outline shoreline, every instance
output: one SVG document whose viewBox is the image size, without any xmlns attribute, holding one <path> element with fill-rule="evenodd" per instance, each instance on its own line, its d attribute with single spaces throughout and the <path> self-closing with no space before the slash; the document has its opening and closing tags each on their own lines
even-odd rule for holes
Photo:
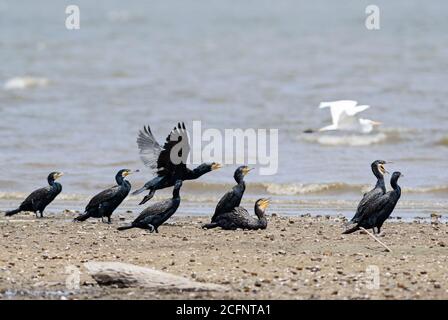
<svg viewBox="0 0 448 320">
<path fill-rule="evenodd" d="M 175 216 L 159 228 L 160 234 L 150 234 L 143 230 L 135 229 L 120 232 L 115 229 L 128 219 L 117 215 L 111 226 L 92 219 L 82 223 L 73 223 L 69 221 L 73 214 L 66 212 L 53 215 L 43 219 L 36 219 L 30 214 L 22 214 L 10 218 L 0 217 L 0 232 L 4 245 L 0 247 L 0 299 L 227 299 L 448 299 L 448 258 L 446 251 L 448 232 L 448 224 L 441 222 L 386 222 L 383 228 L 385 236 L 380 239 L 393 249 L 391 254 L 367 235 L 358 232 L 350 235 L 341 235 L 343 218 L 339 217 L 270 216 L 267 230 L 247 231 L 201 230 L 200 225 L 209 220 L 205 217 Z M 100 287 L 84 268 L 83 264 L 89 261 L 117 261 L 145 267 L 150 267 L 201 282 L 208 282 L 228 286 L 229 292 L 188 292 L 154 291 L 137 288 Z M 80 290 L 68 290 L 65 283 L 67 276 L 66 269 L 73 265 L 81 271 Z M 369 289 L 369 274 L 365 271 L 372 267 L 379 269 L 380 289 Z"/>
</svg>

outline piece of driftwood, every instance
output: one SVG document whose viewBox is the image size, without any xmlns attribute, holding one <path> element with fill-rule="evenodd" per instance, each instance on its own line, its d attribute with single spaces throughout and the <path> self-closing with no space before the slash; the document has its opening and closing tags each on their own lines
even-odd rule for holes
<svg viewBox="0 0 448 320">
<path fill-rule="evenodd" d="M 204 283 L 193 281 L 187 278 L 149 268 L 118 262 L 88 262 L 83 265 L 98 284 L 104 286 L 115 285 L 122 288 L 131 287 L 142 287 L 154 290 L 168 290 L 191 291 L 227 291 L 228 287 L 210 283 Z"/>
<path fill-rule="evenodd" d="M 365 232 L 376 241 L 382 245 L 382 246 L 386 248 L 387 251 L 392 252 L 392 250 L 384 243 L 380 240 L 374 235 L 372 234 L 364 228 L 362 227 L 359 228 Z"/>
</svg>

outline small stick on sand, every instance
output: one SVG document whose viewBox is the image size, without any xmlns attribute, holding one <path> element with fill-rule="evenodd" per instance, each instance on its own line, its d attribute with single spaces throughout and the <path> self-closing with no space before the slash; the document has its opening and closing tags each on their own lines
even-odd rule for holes
<svg viewBox="0 0 448 320">
<path fill-rule="evenodd" d="M 381 241 L 374 235 L 365 229 L 366 228 L 360 227 L 360 229 L 364 231 L 371 237 L 387 249 L 387 251 L 392 252 L 392 250 L 385 244 Z"/>
</svg>

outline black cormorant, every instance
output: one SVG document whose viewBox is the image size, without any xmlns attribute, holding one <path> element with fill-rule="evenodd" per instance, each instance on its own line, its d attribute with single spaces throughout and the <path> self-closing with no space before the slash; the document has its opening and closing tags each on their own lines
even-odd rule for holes
<svg viewBox="0 0 448 320">
<path fill-rule="evenodd" d="M 269 199 L 260 199 L 256 201 L 254 209 L 257 218 L 251 216 L 245 208 L 241 207 L 235 207 L 232 211 L 223 213 L 217 216 L 213 223 L 206 224 L 202 227 L 208 229 L 218 227 L 227 230 L 246 229 L 251 230 L 266 229 L 267 225 L 267 220 L 265 215 L 265 211 L 269 204 Z"/>
<path fill-rule="evenodd" d="M 173 186 L 177 180 L 194 180 L 211 171 L 221 168 L 221 165 L 217 163 L 204 163 L 192 170 L 186 167 L 186 163 L 190 150 L 190 146 L 188 134 L 184 123 L 178 125 L 174 128 L 167 137 L 163 147 L 158 143 L 153 135 L 149 126 L 145 127 L 139 134 L 137 141 L 143 163 L 155 173 L 156 177 L 149 181 L 141 188 L 131 193 L 135 195 L 149 189 L 149 192 L 139 204 L 143 204 L 152 198 L 157 190 Z M 172 153 L 175 154 L 177 150 L 178 159 L 172 159 Z"/>
<path fill-rule="evenodd" d="M 103 191 L 93 197 L 87 205 L 85 209 L 85 213 L 79 216 L 74 219 L 76 221 L 84 221 L 90 217 L 99 218 L 103 220 L 104 216 L 108 218 L 108 223 L 111 223 L 111 216 L 113 212 L 122 202 L 126 198 L 129 193 L 131 189 L 131 185 L 129 181 L 125 180 L 125 177 L 132 173 L 132 171 L 128 169 L 122 169 L 116 174 L 115 178 L 117 185 Z"/>
<path fill-rule="evenodd" d="M 181 199 L 179 191 L 182 185 L 182 180 L 177 180 L 174 186 L 172 198 L 167 200 L 155 203 L 150 206 L 141 212 L 140 214 L 130 225 L 119 227 L 118 230 L 125 230 L 133 228 L 138 228 L 150 230 L 151 233 L 154 232 L 158 233 L 158 227 L 170 218 L 177 210 L 180 204 Z"/>
<path fill-rule="evenodd" d="M 215 209 L 214 215 L 212 217 L 211 222 L 215 222 L 216 217 L 222 213 L 226 213 L 230 212 L 235 208 L 239 206 L 242 198 L 245 191 L 245 185 L 244 176 L 248 174 L 252 169 L 246 166 L 239 166 L 234 173 L 234 178 L 237 183 L 234 187 L 221 198 L 217 205 Z"/>
<path fill-rule="evenodd" d="M 35 190 L 22 202 L 18 209 L 13 210 L 6 212 L 5 216 L 11 216 L 20 212 L 25 211 L 35 212 L 37 218 L 37 212 L 39 212 L 41 217 L 43 217 L 43 212 L 48 204 L 50 204 L 62 190 L 62 185 L 54 180 L 56 180 L 64 174 L 61 172 L 53 172 L 48 175 L 47 179 L 49 186 Z"/>
<path fill-rule="evenodd" d="M 364 194 L 363 198 L 358 205 L 356 214 L 355 215 L 348 224 L 348 225 L 358 222 L 358 218 L 364 214 L 364 209 L 368 208 L 367 204 L 372 202 L 377 198 L 385 194 L 386 190 L 384 179 L 384 174 L 388 173 L 385 167 L 386 161 L 380 160 L 376 160 L 371 164 L 371 168 L 373 173 L 377 179 L 377 182 L 374 188 L 370 191 Z"/>
<path fill-rule="evenodd" d="M 355 221 L 356 225 L 353 227 L 343 232 L 344 234 L 348 234 L 352 233 L 356 231 L 361 227 L 368 229 L 372 228 L 373 232 L 378 234 L 381 232 L 381 228 L 383 224 L 393 211 L 397 203 L 401 196 L 401 189 L 398 183 L 398 179 L 403 175 L 399 172 L 394 172 L 391 178 L 391 185 L 394 191 L 390 191 L 383 195 L 366 204 L 367 207 L 362 216 L 361 216 Z M 375 227 L 377 228 L 377 232 L 375 232 Z"/>
</svg>

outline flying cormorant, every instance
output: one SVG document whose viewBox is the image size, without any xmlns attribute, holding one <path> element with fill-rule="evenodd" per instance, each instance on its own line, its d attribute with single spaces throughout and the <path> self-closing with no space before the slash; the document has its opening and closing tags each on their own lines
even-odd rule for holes
<svg viewBox="0 0 448 320">
<path fill-rule="evenodd" d="M 158 227 L 170 218 L 177 210 L 180 204 L 181 199 L 179 191 L 182 185 L 182 180 L 177 180 L 174 186 L 172 198 L 167 200 L 155 203 L 150 206 L 141 212 L 140 214 L 130 225 L 119 227 L 118 230 L 125 230 L 133 228 L 138 228 L 150 230 L 151 233 L 154 232 L 158 233 Z"/>
<path fill-rule="evenodd" d="M 56 180 L 64 174 L 61 172 L 53 172 L 48 175 L 47 179 L 49 186 L 35 190 L 22 202 L 18 209 L 13 210 L 6 212 L 5 216 L 11 216 L 18 213 L 23 211 L 27 211 L 34 212 L 38 218 L 37 212 L 39 212 L 41 217 L 43 217 L 43 212 L 48 204 L 50 204 L 62 190 L 62 185 L 54 180 Z"/>
<path fill-rule="evenodd" d="M 220 227 L 226 230 L 246 229 L 251 230 L 266 229 L 267 225 L 267 220 L 265 215 L 265 211 L 269 204 L 269 199 L 260 199 L 256 201 L 254 209 L 257 218 L 251 216 L 245 208 L 239 206 L 233 209 L 232 211 L 223 213 L 217 216 L 214 222 L 207 224 L 203 225 L 203 228 L 209 229 L 211 228 Z"/>
<path fill-rule="evenodd" d="M 211 171 L 221 168 L 221 165 L 217 163 L 204 163 L 192 170 L 187 167 L 186 163 L 190 150 L 190 146 L 188 134 L 184 123 L 178 125 L 174 128 L 167 137 L 163 147 L 158 143 L 153 135 L 149 126 L 145 127 L 139 134 L 137 141 L 143 163 L 157 175 L 149 181 L 141 188 L 131 194 L 136 195 L 146 190 L 150 191 L 139 204 L 143 204 L 152 198 L 157 190 L 173 186 L 177 180 L 194 180 Z M 175 160 L 171 155 L 176 155 L 177 150 L 177 155 Z"/>
<path fill-rule="evenodd" d="M 394 191 L 390 191 L 383 195 L 365 204 L 367 207 L 362 216 L 361 216 L 355 221 L 353 222 L 357 224 L 353 227 L 343 232 L 343 234 L 349 234 L 354 232 L 358 230 L 362 227 L 366 229 L 372 228 L 374 233 L 380 234 L 382 226 L 386 219 L 390 216 L 394 209 L 397 203 L 401 196 L 401 189 L 398 183 L 398 179 L 403 175 L 399 172 L 394 172 L 391 178 L 391 185 Z M 375 227 L 377 228 L 377 232 L 375 232 Z"/>
<path fill-rule="evenodd" d="M 371 164 L 371 168 L 373 173 L 377 179 L 377 182 L 374 188 L 370 192 L 365 193 L 357 208 L 357 211 L 355 215 L 348 224 L 349 225 L 355 223 L 355 225 L 357 220 L 358 222 L 359 217 L 363 215 L 365 210 L 368 208 L 367 204 L 373 201 L 386 193 L 386 189 L 384 179 L 384 174 L 388 173 L 384 166 L 388 163 L 383 160 L 376 160 Z"/>
<path fill-rule="evenodd" d="M 131 189 L 131 185 L 129 181 L 125 180 L 125 177 L 132 173 L 132 171 L 128 169 L 122 169 L 116 174 L 115 178 L 117 185 L 105 190 L 94 196 L 86 206 L 84 214 L 79 216 L 74 219 L 76 221 L 84 221 L 90 217 L 99 218 L 103 220 L 104 216 L 108 218 L 108 223 L 111 223 L 111 216 L 113 212 L 122 202 L 126 198 L 129 193 Z"/>
<path fill-rule="evenodd" d="M 235 208 L 239 206 L 242 198 L 245 191 L 245 187 L 244 176 L 248 174 L 252 169 L 246 166 L 239 166 L 234 173 L 234 178 L 237 183 L 234 187 L 221 198 L 217 205 L 215 209 L 214 215 L 212 217 L 211 222 L 214 222 L 218 215 L 222 213 L 226 213 L 230 212 Z"/>
</svg>

